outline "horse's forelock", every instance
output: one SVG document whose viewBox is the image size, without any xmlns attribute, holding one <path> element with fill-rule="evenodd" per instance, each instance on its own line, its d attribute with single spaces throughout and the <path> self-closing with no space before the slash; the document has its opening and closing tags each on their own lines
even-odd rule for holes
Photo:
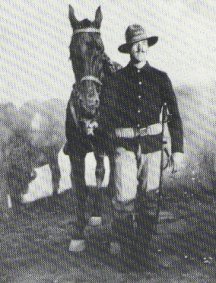
<svg viewBox="0 0 216 283">
<path fill-rule="evenodd" d="M 74 29 L 74 31 L 78 29 L 88 28 L 91 27 L 95 27 L 95 26 L 94 22 L 92 22 L 88 19 L 83 19 L 82 21 L 78 22 L 75 24 L 74 25 L 73 31 Z"/>
</svg>

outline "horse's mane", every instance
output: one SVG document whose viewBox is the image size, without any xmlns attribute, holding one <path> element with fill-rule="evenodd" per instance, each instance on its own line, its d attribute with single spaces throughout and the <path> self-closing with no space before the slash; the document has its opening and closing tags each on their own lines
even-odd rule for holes
<svg viewBox="0 0 216 283">
<path fill-rule="evenodd" d="M 104 64 L 103 66 L 104 76 L 108 75 L 117 71 L 123 67 L 118 63 L 114 61 L 112 61 L 108 55 L 104 52 L 103 56 L 104 58 Z"/>
</svg>

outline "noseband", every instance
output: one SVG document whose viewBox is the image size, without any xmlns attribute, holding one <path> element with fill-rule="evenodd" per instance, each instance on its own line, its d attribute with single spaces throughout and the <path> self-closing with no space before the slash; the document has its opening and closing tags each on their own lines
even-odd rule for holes
<svg viewBox="0 0 216 283">
<path fill-rule="evenodd" d="M 102 85 L 102 83 L 97 77 L 90 75 L 89 75 L 82 77 L 82 79 L 80 81 L 80 82 L 85 81 L 93 81 L 99 84 L 100 85 Z"/>
</svg>

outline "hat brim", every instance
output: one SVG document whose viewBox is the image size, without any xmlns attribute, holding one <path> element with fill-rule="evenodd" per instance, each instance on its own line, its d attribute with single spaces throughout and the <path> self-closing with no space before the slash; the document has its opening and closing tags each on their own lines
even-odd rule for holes
<svg viewBox="0 0 216 283">
<path fill-rule="evenodd" d="M 130 53 L 131 47 L 134 43 L 145 40 L 149 41 L 148 42 L 148 46 L 150 47 L 157 43 L 158 39 L 158 37 L 157 36 L 154 36 L 150 37 L 141 39 L 128 43 L 123 44 L 119 46 L 118 50 L 120 51 L 118 52 L 125 53 Z"/>
</svg>

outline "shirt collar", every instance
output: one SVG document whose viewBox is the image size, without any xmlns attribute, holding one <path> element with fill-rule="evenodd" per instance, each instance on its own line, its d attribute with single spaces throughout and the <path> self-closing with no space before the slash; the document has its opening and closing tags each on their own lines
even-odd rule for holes
<svg viewBox="0 0 216 283">
<path fill-rule="evenodd" d="M 141 71 L 139 72 L 146 71 L 149 69 L 150 65 L 148 61 L 146 61 L 146 63 L 143 67 L 139 69 L 134 66 L 131 62 L 132 61 L 130 61 L 127 66 L 127 68 L 131 71 L 137 72 L 137 70 L 139 70 Z"/>
</svg>

